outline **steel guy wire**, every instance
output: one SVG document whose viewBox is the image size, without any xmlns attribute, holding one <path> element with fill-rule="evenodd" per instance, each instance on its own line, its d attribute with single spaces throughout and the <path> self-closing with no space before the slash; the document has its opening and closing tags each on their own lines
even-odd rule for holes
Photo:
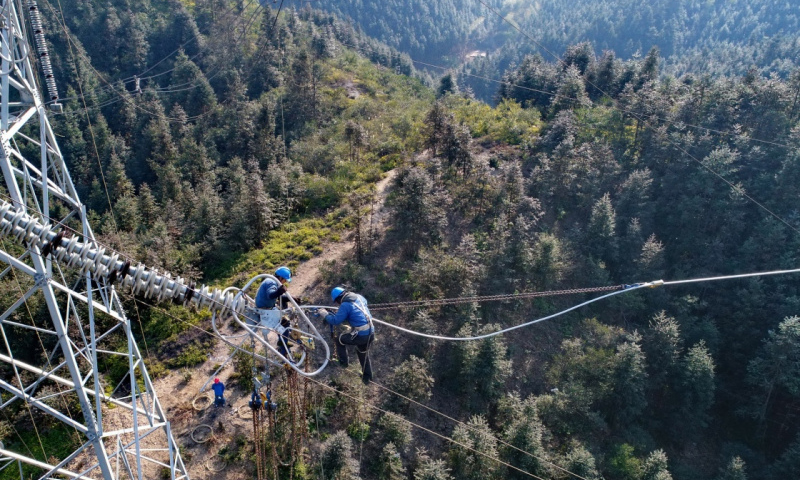
<svg viewBox="0 0 800 480">
<path fill-rule="evenodd" d="M 499 295 L 472 296 L 438 299 L 388 303 L 374 304 L 370 307 L 370 311 L 377 311 L 397 309 L 406 309 L 431 306 L 441 306 L 490 301 L 506 301 L 510 300 L 565 295 L 587 293 L 610 291 L 623 289 L 625 285 L 616 285 L 614 286 L 607 286 L 533 292 Z"/>
</svg>

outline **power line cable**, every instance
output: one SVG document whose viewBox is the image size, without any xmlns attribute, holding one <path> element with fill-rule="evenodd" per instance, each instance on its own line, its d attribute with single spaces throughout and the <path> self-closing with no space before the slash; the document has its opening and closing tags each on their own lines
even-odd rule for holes
<svg viewBox="0 0 800 480">
<path fill-rule="evenodd" d="M 365 405 L 377 411 L 394 417 L 414 427 L 429 433 L 441 439 L 484 457 L 497 463 L 512 469 L 523 474 L 539 480 L 546 480 L 541 477 L 508 463 L 498 458 L 475 449 L 452 438 L 427 428 L 409 420 L 402 416 L 395 413 L 376 406 L 368 402 L 364 402 Z M 354 401 L 358 401 L 357 398 L 332 386 L 325 384 L 314 378 L 309 378 L 309 380 L 323 387 L 349 398 Z"/>
<path fill-rule="evenodd" d="M 180 51 L 191 42 L 201 37 L 203 33 L 199 32 L 184 42 L 177 48 L 143 71 L 126 78 L 117 80 L 114 82 L 122 82 L 124 86 L 129 83 L 133 83 L 137 80 L 150 80 L 162 76 L 175 70 L 175 67 L 169 69 L 160 73 L 148 76 L 144 75 Z M 84 94 L 71 97 L 63 97 L 58 100 L 61 101 L 81 98 L 81 97 L 95 93 L 100 93 L 111 90 L 115 91 L 115 89 L 111 84 L 104 87 L 99 87 L 88 91 Z M 199 52 L 188 58 L 193 61 L 204 53 L 201 48 Z M 226 11 L 222 12 L 223 16 L 233 12 L 236 6 L 230 6 Z M 246 10 L 255 0 L 250 0 L 242 11 Z M 53 7 L 48 4 L 48 6 L 55 15 Z M 241 22 L 241 16 L 237 22 Z"/>
<path fill-rule="evenodd" d="M 150 111 L 144 108 L 121 95 L 116 89 L 111 82 L 104 77 L 100 72 L 96 70 L 89 59 L 79 51 L 80 56 L 82 57 L 92 71 L 116 94 L 124 101 L 135 109 L 155 117 L 163 119 L 170 122 L 177 121 L 186 121 L 193 120 L 207 116 L 213 113 L 216 109 L 210 108 L 205 112 L 186 118 L 177 118 Z M 71 37 L 66 27 L 62 9 L 61 16 L 61 22 L 64 27 L 67 42 L 71 42 Z M 236 43 L 246 36 L 247 31 L 244 31 L 240 37 L 234 42 Z M 222 67 L 220 62 L 218 70 Z M 257 8 L 262 8 L 259 4 Z"/>
<path fill-rule="evenodd" d="M 740 274 L 669 281 L 659 280 L 648 282 L 608 287 L 590 287 L 586 289 L 572 289 L 568 292 L 577 293 L 584 293 L 590 291 L 603 291 L 607 289 L 616 289 L 610 293 L 594 298 L 556 313 L 511 327 L 479 336 L 467 337 L 452 337 L 433 335 L 404 328 L 379 319 L 372 318 L 377 323 L 411 334 L 437 340 L 454 341 L 468 341 L 485 339 L 558 317 L 579 308 L 613 296 L 647 287 L 667 286 L 703 282 L 727 280 L 800 273 L 800 268 L 794 269 L 775 270 Z M 95 240 L 96 244 L 107 247 L 107 251 L 113 252 L 124 258 L 133 259 L 130 255 L 117 251 L 112 247 Z M 482 301 L 493 301 L 500 297 L 505 300 L 506 295 L 490 296 Z M 82 234 L 55 219 L 54 223 L 61 225 L 75 233 Z M 440 302 L 444 299 L 435 299 L 427 302 L 435 304 Z M 10 199 L 10 197 L 0 193 L 0 198 Z M 223 303 L 209 299 L 223 308 Z M 556 292 L 560 294 L 566 291 L 541 292 L 549 294 Z M 474 302 L 480 297 L 472 297 L 470 304 Z M 458 297 L 457 300 L 464 300 L 470 297 Z M 530 292 L 531 296 L 537 292 Z"/>
<path fill-rule="evenodd" d="M 397 330 L 410 334 L 430 339 L 446 341 L 470 341 L 486 339 L 561 316 L 584 306 L 620 294 L 648 287 L 666 286 L 693 283 L 738 279 L 765 276 L 800 273 L 800 268 L 787 270 L 779 270 L 741 274 L 670 281 L 659 280 L 650 282 L 627 285 L 623 289 L 600 296 L 547 316 L 493 332 L 481 335 L 466 337 L 453 337 L 428 334 L 401 327 L 385 321 L 373 318 L 373 321 Z"/>
<path fill-rule="evenodd" d="M 555 290 L 498 295 L 474 296 L 470 296 L 438 299 L 374 304 L 370 306 L 370 311 L 378 311 L 398 309 L 411 309 L 415 308 L 486 302 L 491 301 L 508 301 L 512 300 L 577 294 L 610 291 L 623 289 L 625 285 L 616 285 L 614 286 L 607 286 L 559 290 Z"/>
<path fill-rule="evenodd" d="M 370 379 L 370 383 L 375 385 L 379 388 L 423 408 L 444 418 L 454 422 L 464 427 L 477 433 L 486 433 L 469 424 L 459 420 L 431 407 L 404 395 Z M 542 457 L 521 449 L 509 443 L 494 435 L 489 434 L 494 440 L 503 445 L 526 455 L 549 465 L 559 470 L 575 477 L 581 480 L 589 480 L 584 477 L 568 470 Z M 350 370 L 345 370 L 355 375 L 361 376 L 355 372 Z"/>
</svg>

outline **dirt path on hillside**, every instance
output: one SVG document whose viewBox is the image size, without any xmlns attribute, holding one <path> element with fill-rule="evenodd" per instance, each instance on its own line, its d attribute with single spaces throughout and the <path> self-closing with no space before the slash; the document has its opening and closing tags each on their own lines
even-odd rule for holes
<svg viewBox="0 0 800 480">
<path fill-rule="evenodd" d="M 336 243 L 330 243 L 323 245 L 324 250 L 322 254 L 300 264 L 293 273 L 293 280 L 288 291 L 295 297 L 305 297 L 314 302 L 322 302 L 327 303 L 327 293 L 331 286 L 323 284 L 319 268 L 326 262 L 340 259 L 352 254 L 355 248 L 355 244 L 352 232 L 348 232 L 347 237 Z M 376 184 L 376 195 L 377 199 L 373 216 L 373 231 L 378 232 L 385 232 L 389 217 L 389 213 L 385 205 L 385 201 L 388 194 L 388 187 L 396 176 L 396 170 L 392 170 L 387 173 L 385 178 Z"/>
</svg>

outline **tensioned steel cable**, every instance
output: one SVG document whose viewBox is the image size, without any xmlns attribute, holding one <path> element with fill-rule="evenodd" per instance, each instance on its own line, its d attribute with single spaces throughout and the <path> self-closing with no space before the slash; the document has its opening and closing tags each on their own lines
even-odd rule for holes
<svg viewBox="0 0 800 480">
<path fill-rule="evenodd" d="M 603 292 L 619 290 L 623 290 L 626 285 L 617 285 L 613 286 L 608 286 L 581 288 L 509 294 L 478 296 L 472 296 L 438 299 L 387 303 L 383 303 L 370 305 L 370 311 L 380 311 L 398 309 L 405 309 L 462 304 L 496 301 L 507 301 L 512 300 L 544 297 L 586 293 Z"/>
<path fill-rule="evenodd" d="M 410 334 L 430 339 L 448 341 L 472 341 L 486 339 L 561 316 L 569 312 L 598 301 L 620 294 L 648 287 L 668 286 L 695 283 L 737 279 L 786 274 L 800 273 L 800 268 L 796 269 L 779 270 L 741 274 L 670 281 L 657 280 L 655 281 L 625 286 L 624 288 L 589 300 L 553 314 L 510 327 L 486 334 L 467 337 L 453 337 L 428 334 L 401 327 L 385 321 L 373 318 L 373 321 L 397 330 Z"/>
</svg>

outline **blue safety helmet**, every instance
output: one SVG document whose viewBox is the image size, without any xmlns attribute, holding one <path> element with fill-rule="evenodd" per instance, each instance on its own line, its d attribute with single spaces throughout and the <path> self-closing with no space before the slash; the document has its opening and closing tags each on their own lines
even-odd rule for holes
<svg viewBox="0 0 800 480">
<path fill-rule="evenodd" d="M 275 276 L 286 280 L 291 283 L 291 272 L 289 268 L 285 266 L 280 266 L 275 272 Z"/>
<path fill-rule="evenodd" d="M 338 297 L 345 293 L 345 289 L 341 287 L 336 287 L 332 289 L 331 294 L 331 300 L 335 302 Z"/>
</svg>

